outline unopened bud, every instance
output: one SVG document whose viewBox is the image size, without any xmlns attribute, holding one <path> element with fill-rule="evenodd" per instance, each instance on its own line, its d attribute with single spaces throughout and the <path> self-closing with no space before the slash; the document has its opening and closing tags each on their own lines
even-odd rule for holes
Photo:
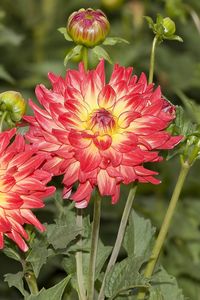
<svg viewBox="0 0 200 300">
<path fill-rule="evenodd" d="M 6 118 L 9 123 L 10 126 L 13 121 L 13 125 L 21 120 L 25 112 L 25 110 L 26 106 L 25 101 L 20 93 L 15 91 L 7 91 L 0 94 L 0 113 L 1 115 L 6 112 L 7 112 L 7 116 Z"/>
<path fill-rule="evenodd" d="M 71 14 L 68 20 L 67 27 L 67 32 L 72 39 L 76 44 L 83 45 L 91 48 L 103 42 L 108 34 L 110 29 L 110 25 L 108 20 L 105 14 L 100 10 L 94 10 L 90 8 L 88 9 L 81 9 L 78 11 Z"/>
<path fill-rule="evenodd" d="M 163 23 L 162 24 L 164 28 L 164 32 L 165 36 L 171 36 L 175 33 L 176 29 L 175 23 L 168 17 L 167 17 L 163 19 Z"/>
</svg>

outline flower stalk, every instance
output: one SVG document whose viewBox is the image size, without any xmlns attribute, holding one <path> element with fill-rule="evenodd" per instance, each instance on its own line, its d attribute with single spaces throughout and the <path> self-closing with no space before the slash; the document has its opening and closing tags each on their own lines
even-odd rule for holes
<svg viewBox="0 0 200 300">
<path fill-rule="evenodd" d="M 76 263 L 77 277 L 78 287 L 78 291 L 80 299 L 81 300 L 86 300 L 86 293 L 84 285 L 83 269 L 82 252 L 82 238 L 80 235 L 80 238 L 78 242 L 78 246 L 80 247 L 80 251 L 77 251 L 75 255 Z M 76 223 L 79 228 L 83 228 L 83 223 L 82 210 L 80 209 L 77 210 Z"/>
<path fill-rule="evenodd" d="M 188 162 L 183 162 L 182 165 L 176 185 L 168 208 L 164 219 L 159 233 L 157 239 L 153 248 L 152 253 L 148 262 L 145 270 L 144 275 L 147 278 L 151 278 L 161 251 L 167 235 L 176 207 L 182 189 L 186 178 L 191 166 Z M 145 297 L 145 291 L 141 291 L 138 295 L 137 299 L 139 300 L 143 300 Z"/>
<path fill-rule="evenodd" d="M 82 57 L 84 65 L 85 71 L 88 69 L 88 48 L 87 47 L 83 47 L 82 53 Z"/>
<path fill-rule="evenodd" d="M 95 275 L 95 271 L 97 252 L 98 248 L 99 234 L 100 223 L 101 209 L 101 198 L 98 192 L 96 193 L 96 197 L 94 200 L 94 204 L 93 221 L 92 230 L 90 259 L 89 265 L 88 282 L 88 300 L 93 300 L 94 298 L 94 291 Z"/>
<path fill-rule="evenodd" d="M 130 213 L 132 208 L 134 198 L 135 198 L 136 193 L 137 189 L 137 185 L 135 184 L 134 183 L 130 189 L 129 193 L 125 206 L 121 220 L 117 236 L 113 250 L 108 264 L 106 269 L 102 284 L 99 295 L 98 300 L 104 300 L 105 296 L 104 295 L 105 282 L 107 274 L 109 273 L 111 269 L 114 265 L 117 259 L 122 243 L 124 237 L 125 231 Z"/>
<path fill-rule="evenodd" d="M 154 68 L 155 64 L 155 53 L 156 47 L 158 40 L 157 36 L 155 36 L 153 40 L 151 52 L 150 61 L 149 74 L 148 83 L 152 83 L 153 81 Z"/>
<path fill-rule="evenodd" d="M 29 263 L 25 265 L 24 276 L 24 277 L 26 281 L 30 291 L 32 295 L 34 295 L 38 294 L 39 290 L 38 289 L 36 277 L 32 268 L 31 263 L 30 265 Z"/>
</svg>

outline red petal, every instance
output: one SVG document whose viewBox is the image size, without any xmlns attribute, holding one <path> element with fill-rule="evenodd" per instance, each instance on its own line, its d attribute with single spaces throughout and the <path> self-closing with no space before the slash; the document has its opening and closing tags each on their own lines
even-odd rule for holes
<svg viewBox="0 0 200 300">
<path fill-rule="evenodd" d="M 100 108 L 102 108 L 106 109 L 110 108 L 115 104 L 116 100 L 116 94 L 112 87 L 110 85 L 105 85 L 99 94 L 98 97 L 98 103 Z"/>
<path fill-rule="evenodd" d="M 109 176 L 106 170 L 100 170 L 100 171 L 97 176 L 97 182 L 100 193 L 102 196 L 105 195 L 113 195 L 115 194 L 116 186 L 116 182 L 115 178 Z"/>
<path fill-rule="evenodd" d="M 70 164 L 66 170 L 63 180 L 64 185 L 69 186 L 73 185 L 78 179 L 79 171 L 80 167 L 80 163 L 79 162 L 75 162 L 75 163 Z"/>
<path fill-rule="evenodd" d="M 118 125 L 122 128 L 127 128 L 130 124 L 131 122 L 140 117 L 141 117 L 141 114 L 137 112 L 123 112 L 118 118 Z"/>
<path fill-rule="evenodd" d="M 68 139 L 70 143 L 73 147 L 82 149 L 85 148 L 89 147 L 92 142 L 92 141 L 91 137 L 84 136 L 84 133 L 83 133 L 76 131 L 72 131 L 72 130 L 69 132 Z"/>
<path fill-rule="evenodd" d="M 26 252 L 28 249 L 28 247 L 25 242 L 20 235 L 21 234 L 19 234 L 15 231 L 14 230 L 10 233 L 5 234 L 16 243 L 22 251 Z"/>
<path fill-rule="evenodd" d="M 21 209 L 20 211 L 23 218 L 25 219 L 26 223 L 29 223 L 33 225 L 37 228 L 42 232 L 46 229 L 45 228 L 38 220 L 30 210 L 26 209 Z"/>
<path fill-rule="evenodd" d="M 104 150 L 108 149 L 111 145 L 112 143 L 112 139 L 109 135 L 105 134 L 106 135 L 98 136 L 95 138 L 93 140 L 94 143 L 99 150 Z"/>
<path fill-rule="evenodd" d="M 91 146 L 87 148 L 77 151 L 76 152 L 75 157 L 80 163 L 80 167 L 82 171 L 89 172 L 97 168 L 99 165 L 101 161 L 101 157 L 99 153 L 99 151 L 92 143 Z"/>
<path fill-rule="evenodd" d="M 91 196 L 91 194 L 93 190 L 92 186 L 89 181 L 86 182 L 82 184 L 79 184 L 77 191 L 71 196 L 71 199 L 77 202 L 81 202 L 85 201 L 84 202 L 87 207 L 87 204 Z"/>
</svg>

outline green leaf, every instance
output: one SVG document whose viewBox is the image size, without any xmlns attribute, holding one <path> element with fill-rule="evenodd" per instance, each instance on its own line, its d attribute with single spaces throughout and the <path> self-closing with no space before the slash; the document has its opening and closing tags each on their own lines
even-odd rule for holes
<svg viewBox="0 0 200 300">
<path fill-rule="evenodd" d="M 41 240 L 34 240 L 34 241 L 31 246 L 31 249 L 26 259 L 26 261 L 30 262 L 33 268 L 35 276 L 38 277 L 41 267 L 45 264 L 49 255 L 47 247 L 48 247 L 47 243 L 45 241 L 43 237 Z"/>
<path fill-rule="evenodd" d="M 48 289 L 43 288 L 37 295 L 30 295 L 26 300 L 61 300 L 65 289 L 70 280 L 71 276 L 69 275 L 60 282 L 54 286 Z"/>
<path fill-rule="evenodd" d="M 19 253 L 12 248 L 8 247 L 5 247 L 3 250 L 4 254 L 13 259 L 17 261 L 21 261 L 21 257 L 20 257 Z"/>
<path fill-rule="evenodd" d="M 50 244 L 52 244 L 55 249 L 62 249 L 67 247 L 69 243 L 73 241 L 77 236 L 77 235 L 81 233 L 81 228 L 78 227 L 73 224 L 76 224 L 74 211 L 72 211 L 71 206 L 66 209 L 66 211 L 62 214 L 55 220 L 56 224 L 51 224 L 47 226 L 47 239 Z"/>
<path fill-rule="evenodd" d="M 103 58 L 103 59 L 107 60 L 111 65 L 112 63 L 112 61 L 108 53 L 100 46 L 97 46 L 92 49 L 92 50 L 95 55 L 96 55 L 99 60 Z"/>
<path fill-rule="evenodd" d="M 160 291 L 156 288 L 152 289 L 150 287 L 150 295 L 148 300 L 164 300 L 163 296 Z"/>
<path fill-rule="evenodd" d="M 78 45 L 76 46 L 71 50 L 69 51 L 65 57 L 64 61 L 64 65 L 66 66 L 69 60 L 78 55 L 80 55 L 83 47 L 82 45 Z"/>
<path fill-rule="evenodd" d="M 58 31 L 62 34 L 63 34 L 66 40 L 69 41 L 73 41 L 71 37 L 69 36 L 65 27 L 61 27 L 57 29 L 59 30 Z"/>
<path fill-rule="evenodd" d="M 183 39 L 179 36 L 177 35 L 173 35 L 169 37 L 164 36 L 164 39 L 171 40 L 175 40 L 181 42 L 183 42 Z"/>
<path fill-rule="evenodd" d="M 118 295 L 123 295 L 132 292 L 135 288 L 142 287 L 148 287 L 147 282 L 147 280 L 142 277 L 139 272 L 139 270 L 144 262 L 144 257 L 137 257 L 133 256 L 125 259 L 119 263 L 116 263 L 107 276 L 105 286 L 105 295 L 111 299 L 115 299 Z"/>
<path fill-rule="evenodd" d="M 174 299 L 179 300 L 184 300 L 184 295 L 183 297 L 182 291 L 178 286 L 176 279 L 173 276 L 169 275 L 163 267 L 161 267 L 153 276 L 151 282 L 152 286 L 152 290 L 151 288 L 150 291 L 151 294 L 154 289 L 157 289 L 163 297 L 164 300 L 170 300 Z"/>
<path fill-rule="evenodd" d="M 191 116 L 193 120 L 199 124 L 200 124 L 200 105 L 199 105 L 193 100 L 187 97 L 182 91 L 178 90 L 177 89 L 176 93 L 179 97 L 180 99 L 183 103 L 190 116 Z"/>
<path fill-rule="evenodd" d="M 150 245 L 156 229 L 152 226 L 150 220 L 147 220 L 142 217 L 138 215 L 132 210 L 131 214 L 130 214 L 128 226 L 126 230 L 123 246 L 127 252 L 128 256 L 130 256 L 134 254 L 136 256 L 144 256 L 149 255 L 150 251 Z"/>
<path fill-rule="evenodd" d="M 129 44 L 129 41 L 126 40 L 122 38 L 118 37 L 108 37 L 104 40 L 103 45 L 111 45 L 111 46 L 115 45 L 119 43 L 124 43 Z"/>
<path fill-rule="evenodd" d="M 14 287 L 18 289 L 21 293 L 25 297 L 29 295 L 27 291 L 24 289 L 23 276 L 23 272 L 19 272 L 15 274 L 7 274 L 3 277 L 5 277 L 4 281 L 8 283 L 9 287 Z"/>
</svg>

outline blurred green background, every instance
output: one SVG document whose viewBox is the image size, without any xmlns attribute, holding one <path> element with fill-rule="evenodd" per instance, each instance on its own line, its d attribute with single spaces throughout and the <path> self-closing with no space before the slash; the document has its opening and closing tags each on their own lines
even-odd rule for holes
<svg viewBox="0 0 200 300">
<path fill-rule="evenodd" d="M 177 29 L 176 33 L 183 38 L 184 42 L 164 41 L 156 50 L 155 83 L 161 85 L 163 93 L 173 104 L 182 104 L 181 100 L 177 95 L 177 90 L 180 90 L 198 103 L 200 98 L 200 0 L 183 1 L 179 0 L 147 1 L 131 0 L 87 0 L 1 0 L 0 5 L 0 92 L 7 90 L 19 90 L 26 99 L 34 98 L 34 87 L 41 82 L 49 86 L 46 74 L 50 71 L 64 75 L 65 71 L 63 59 L 73 45 L 63 39 L 57 28 L 65 26 L 69 14 L 82 7 L 100 8 L 106 13 L 111 24 L 111 31 L 110 36 L 119 36 L 128 40 L 130 44 L 120 44 L 114 47 L 106 47 L 113 61 L 126 66 L 134 66 L 134 71 L 138 74 L 142 71 L 148 73 L 148 68 L 151 45 L 153 34 L 142 16 L 146 15 L 150 16 L 155 20 L 157 13 L 170 17 L 175 21 Z M 199 162 L 196 162 L 191 171 L 183 191 L 161 260 L 168 272 L 176 276 L 182 288 L 187 299 L 200 300 L 200 189 Z M 140 186 L 135 206 L 136 210 L 141 214 L 152 219 L 153 224 L 159 227 L 178 175 L 180 165 L 177 157 L 153 167 L 160 172 L 159 178 L 163 181 L 159 186 L 146 185 Z M 108 199 L 104 200 L 101 231 L 102 239 L 110 245 L 114 240 L 127 192 L 127 188 L 122 188 L 122 194 L 121 201 L 113 207 Z M 3 283 L 3 274 L 14 273 L 21 269 L 19 265 L 1 253 L 0 258 L 1 272 L 0 289 L 0 299 L 22 299 L 21 295 L 13 288 L 9 289 L 7 283 Z M 59 266 L 59 258 L 58 261 L 49 261 L 48 265 L 44 267 L 39 278 L 39 286 L 49 287 L 63 276 L 63 272 Z M 45 221 L 53 222 L 52 201 L 47 202 L 46 211 L 38 212 L 38 217 Z M 68 68 L 76 67 L 77 62 L 69 62 Z M 91 58 L 91 68 L 98 62 Z M 107 64 L 108 75 L 113 67 Z"/>
</svg>

